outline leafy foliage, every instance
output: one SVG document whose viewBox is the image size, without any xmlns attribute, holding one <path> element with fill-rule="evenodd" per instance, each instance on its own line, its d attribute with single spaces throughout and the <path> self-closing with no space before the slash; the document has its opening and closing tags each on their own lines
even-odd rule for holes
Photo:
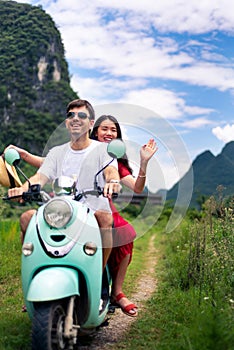
<svg viewBox="0 0 234 350">
<path fill-rule="evenodd" d="M 0 119 L 1 125 L 0 148 L 4 149 L 8 144 L 12 143 L 28 149 L 35 153 L 41 154 L 46 141 L 57 125 L 61 123 L 64 119 L 66 105 L 69 101 L 78 97 L 76 93 L 71 89 L 67 63 L 64 57 L 64 49 L 60 34 L 52 19 L 40 6 L 36 7 L 26 4 L 20 4 L 13 1 L 0 1 L 0 29 L 1 33 L 0 40 Z"/>
<path fill-rule="evenodd" d="M 164 234 L 158 225 L 154 228 L 157 232 L 155 245 L 158 251 L 156 273 L 158 281 L 158 287 L 151 299 L 147 302 L 147 306 L 139 316 L 137 322 L 133 323 L 125 338 L 113 347 L 113 349 L 143 349 L 147 343 L 147 349 L 168 350 L 186 350 L 190 349 L 197 350 L 229 350 L 233 349 L 234 334 L 233 330 L 233 309 L 234 301 L 233 288 L 234 284 L 233 275 L 233 256 L 234 252 L 233 229 L 234 212 L 233 201 L 227 202 L 221 195 L 217 197 L 212 196 L 206 202 L 201 217 L 192 221 L 187 217 L 175 231 L 170 234 Z M 167 217 L 168 213 L 166 210 L 163 214 Z"/>
</svg>

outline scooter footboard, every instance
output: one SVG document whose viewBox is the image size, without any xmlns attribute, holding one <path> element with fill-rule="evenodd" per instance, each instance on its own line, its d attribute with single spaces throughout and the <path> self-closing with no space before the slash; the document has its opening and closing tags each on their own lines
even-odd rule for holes
<svg viewBox="0 0 234 350">
<path fill-rule="evenodd" d="M 74 269 L 63 267 L 51 267 L 41 271 L 35 275 L 31 282 L 27 295 L 27 301 L 36 302 L 46 301 L 59 299 L 67 297 L 73 295 L 79 295 L 79 281 L 78 272 Z"/>
</svg>

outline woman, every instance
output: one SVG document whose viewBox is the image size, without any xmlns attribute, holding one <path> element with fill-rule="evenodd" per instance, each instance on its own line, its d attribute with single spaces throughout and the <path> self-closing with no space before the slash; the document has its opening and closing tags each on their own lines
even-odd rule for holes
<svg viewBox="0 0 234 350">
<path fill-rule="evenodd" d="M 117 210 L 110 200 L 110 205 L 112 210 L 114 221 L 114 226 L 123 227 L 123 233 L 127 236 L 125 240 L 127 243 L 120 246 L 113 246 L 111 254 L 109 258 L 108 264 L 112 278 L 112 293 L 111 300 L 113 304 L 116 304 L 121 307 L 122 311 L 129 316 L 137 316 L 137 308 L 134 304 L 130 302 L 122 291 L 123 284 L 127 269 L 132 259 L 133 243 L 134 236 L 133 235 L 134 230 L 132 226 L 118 214 Z M 145 185 L 147 164 L 150 159 L 157 150 L 156 144 L 154 140 L 150 139 L 147 144 L 141 147 L 140 154 L 140 166 L 137 178 L 134 178 L 132 174 L 132 170 L 129 165 L 126 154 L 122 159 L 118 159 L 118 167 L 121 183 L 128 187 L 136 193 L 141 193 L 144 189 Z M 101 142 L 109 142 L 115 138 L 122 139 L 122 135 L 119 123 L 116 118 L 110 115 L 103 115 L 97 119 L 92 130 L 90 137 Z M 130 236 L 128 240 L 128 234 Z"/>
<path fill-rule="evenodd" d="M 137 316 L 137 306 L 131 303 L 122 291 L 123 284 L 127 269 L 132 259 L 133 241 L 136 235 L 133 227 L 125 220 L 121 217 L 111 201 L 110 204 L 113 214 L 114 221 L 114 225 L 121 229 L 123 227 L 123 232 L 126 236 L 125 239 L 120 238 L 123 243 L 120 247 L 115 243 L 110 257 L 108 263 L 112 277 L 112 292 L 111 299 L 112 303 L 118 305 L 126 315 L 133 317 Z M 140 152 L 140 166 L 137 178 L 134 178 L 132 174 L 132 170 L 129 165 L 126 154 L 122 159 L 118 159 L 118 165 L 121 181 L 126 186 L 136 193 L 140 193 L 144 190 L 146 177 L 146 171 L 148 162 L 157 150 L 156 144 L 154 140 L 150 139 L 147 144 L 141 147 Z M 117 138 L 122 139 L 122 135 L 119 123 L 116 118 L 110 115 L 103 115 L 96 120 L 90 138 L 103 142 L 109 143 L 112 140 Z M 36 167 L 40 167 L 43 161 L 43 158 L 29 153 L 25 150 L 15 146 L 11 145 L 6 148 L 15 148 L 19 153 L 23 160 Z M 20 238 L 23 242 L 23 237 Z"/>
</svg>

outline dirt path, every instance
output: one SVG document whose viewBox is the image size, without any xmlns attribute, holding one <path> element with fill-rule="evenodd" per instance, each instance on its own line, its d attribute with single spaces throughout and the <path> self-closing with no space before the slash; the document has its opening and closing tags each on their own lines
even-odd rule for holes
<svg viewBox="0 0 234 350">
<path fill-rule="evenodd" d="M 88 344 L 90 345 L 78 347 L 82 350 L 90 349 L 93 350 L 105 350 L 110 349 L 111 345 L 117 344 L 118 342 L 130 326 L 132 322 L 136 321 L 137 318 L 126 316 L 120 309 L 116 309 L 114 314 L 110 315 L 109 324 L 107 327 L 100 328 L 93 338 L 92 342 Z M 138 311 L 139 317 L 144 310 L 144 305 L 146 300 L 150 298 L 151 294 L 155 291 L 157 284 L 155 277 L 155 269 L 156 261 L 155 257 L 154 236 L 152 236 L 149 243 L 150 250 L 149 248 L 147 255 L 147 264 L 148 266 L 147 271 L 138 283 L 137 285 L 136 292 L 132 295 L 131 299 L 138 307 Z"/>
</svg>

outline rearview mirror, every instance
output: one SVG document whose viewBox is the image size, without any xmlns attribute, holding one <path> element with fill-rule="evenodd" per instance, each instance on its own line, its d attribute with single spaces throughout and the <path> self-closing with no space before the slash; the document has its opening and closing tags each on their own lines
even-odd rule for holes
<svg viewBox="0 0 234 350">
<path fill-rule="evenodd" d="M 9 165 L 17 165 L 19 162 L 21 158 L 20 157 L 19 153 L 13 148 L 9 148 L 9 149 L 5 151 L 4 156 L 4 157 L 6 161 Z"/>
<path fill-rule="evenodd" d="M 74 179 L 66 176 L 60 176 L 60 177 L 54 180 L 52 184 L 53 192 L 57 195 L 68 194 L 66 195 L 73 193 L 73 191 L 75 187 L 75 183 Z"/>
<path fill-rule="evenodd" d="M 108 145 L 107 150 L 109 155 L 114 158 L 122 158 L 126 152 L 126 147 L 124 142 L 120 139 L 113 139 Z"/>
</svg>

